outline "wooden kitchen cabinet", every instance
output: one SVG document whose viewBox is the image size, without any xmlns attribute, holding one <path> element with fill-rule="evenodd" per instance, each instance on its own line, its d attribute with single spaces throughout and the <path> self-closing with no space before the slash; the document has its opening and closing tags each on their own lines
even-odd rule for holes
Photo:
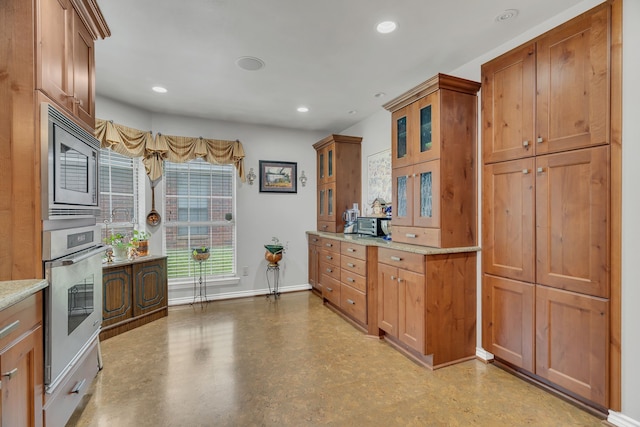
<svg viewBox="0 0 640 427">
<path fill-rule="evenodd" d="M 340 233 L 344 232 L 344 220 L 341 214 L 347 209 L 351 209 L 354 203 L 360 203 L 361 197 L 361 149 L 360 145 L 362 138 L 358 137 L 332 134 L 313 145 L 316 150 L 317 166 L 317 231 Z"/>
<path fill-rule="evenodd" d="M 611 292 L 611 165 L 609 88 L 611 71 L 609 63 L 611 3 L 607 2 L 482 66 L 483 164 L 483 347 L 497 358 L 589 404 L 605 407 L 609 404 L 609 308 Z"/>
<path fill-rule="evenodd" d="M 610 4 L 604 4 L 554 29 L 535 40 L 517 48 L 487 63 L 482 66 L 482 133 L 484 162 L 495 162 L 609 143 L 610 114 L 609 101 L 610 76 L 609 63 L 609 38 Z"/>
<path fill-rule="evenodd" d="M 41 90 L 59 106 L 76 117 L 80 121 L 85 124 L 87 129 L 93 131 L 95 124 L 95 112 L 94 41 L 95 37 L 86 26 L 70 0 L 38 0 L 41 19 L 36 21 L 40 24 L 37 28 L 37 51 L 38 57 L 37 78 L 36 87 Z"/>
<path fill-rule="evenodd" d="M 309 283 L 312 287 L 312 290 L 321 294 L 322 290 L 319 279 L 319 250 L 320 238 L 315 235 L 308 235 L 308 277 Z"/>
<path fill-rule="evenodd" d="M 392 206 L 393 241 L 435 247 L 455 247 L 472 246 L 476 244 L 477 215 L 476 204 L 476 136 L 478 83 L 442 74 L 439 74 L 384 105 L 386 109 L 392 112 Z"/>
<path fill-rule="evenodd" d="M 475 258 L 475 252 L 465 253 L 424 255 L 395 249 L 378 248 L 378 327 L 385 332 L 385 337 L 414 359 L 432 368 L 442 367 L 448 364 L 474 357 L 475 351 Z"/>
<path fill-rule="evenodd" d="M 44 365 L 42 317 L 43 310 L 42 299 L 42 291 L 32 295 L 0 312 L 0 372 L 2 376 L 0 386 L 0 425 L 5 426 L 43 426 L 43 381 L 44 377 L 43 370 Z"/>
<path fill-rule="evenodd" d="M 607 406 L 609 397 L 608 388 L 607 359 L 609 336 L 609 300 L 548 287 L 536 285 L 536 374 L 554 383 L 567 390 L 602 406 Z"/>
<path fill-rule="evenodd" d="M 100 339 L 106 339 L 155 320 L 168 314 L 167 295 L 167 270 L 166 257 L 156 256 L 138 258 L 131 262 L 117 263 L 103 267 L 103 321 Z"/>
</svg>

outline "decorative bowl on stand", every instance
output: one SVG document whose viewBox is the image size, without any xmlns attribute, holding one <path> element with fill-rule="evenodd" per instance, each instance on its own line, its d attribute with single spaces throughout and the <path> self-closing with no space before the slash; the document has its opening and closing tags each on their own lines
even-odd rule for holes
<svg viewBox="0 0 640 427">
<path fill-rule="evenodd" d="M 210 257 L 210 253 L 208 248 L 197 248 L 192 251 L 192 258 L 196 261 L 205 261 Z"/>
<path fill-rule="evenodd" d="M 263 245 L 267 250 L 265 253 L 265 258 L 269 263 L 270 266 L 277 266 L 279 261 L 282 259 L 284 246 L 280 245 Z"/>
</svg>

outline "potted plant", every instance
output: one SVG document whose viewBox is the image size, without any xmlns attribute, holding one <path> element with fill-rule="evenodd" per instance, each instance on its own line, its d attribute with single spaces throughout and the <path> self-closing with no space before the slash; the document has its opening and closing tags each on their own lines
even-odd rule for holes
<svg viewBox="0 0 640 427">
<path fill-rule="evenodd" d="M 135 230 L 134 228 L 133 235 L 131 241 L 132 245 L 137 248 L 137 252 L 139 256 L 148 256 L 148 240 L 151 234 L 145 231 Z"/>
<path fill-rule="evenodd" d="M 111 233 L 104 241 L 113 248 L 113 252 L 116 260 L 122 260 L 127 259 L 127 249 L 131 246 L 124 235 L 121 233 Z"/>
<path fill-rule="evenodd" d="M 282 258 L 284 251 L 284 246 L 282 245 L 277 237 L 273 237 L 271 244 L 264 245 L 265 249 L 268 249 L 265 253 L 265 258 L 268 262 L 270 266 L 274 267 L 278 265 L 278 263 Z"/>
<path fill-rule="evenodd" d="M 192 258 L 196 261 L 204 261 L 208 259 L 210 255 L 209 248 L 202 246 L 204 247 L 193 249 L 192 254 Z"/>
</svg>

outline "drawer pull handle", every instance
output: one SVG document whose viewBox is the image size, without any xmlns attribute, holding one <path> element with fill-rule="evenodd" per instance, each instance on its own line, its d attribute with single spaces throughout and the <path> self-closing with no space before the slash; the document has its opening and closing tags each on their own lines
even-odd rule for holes
<svg viewBox="0 0 640 427">
<path fill-rule="evenodd" d="M 522 145 L 524 146 L 522 147 L 527 147 L 529 146 L 529 142 L 530 141 L 526 140 L 524 141 L 523 141 Z"/>
<path fill-rule="evenodd" d="M 396 262 L 402 261 L 402 258 L 396 256 L 392 256 L 389 258 L 393 261 L 398 261 Z"/>
<path fill-rule="evenodd" d="M 14 322 L 0 330 L 0 339 L 4 338 L 17 329 L 20 323 L 19 319 L 14 321 Z"/>
<path fill-rule="evenodd" d="M 345 300 L 348 301 L 346 302 L 352 305 L 355 305 L 355 302 L 353 300 L 349 299 Z"/>
<path fill-rule="evenodd" d="M 333 271 L 332 269 L 328 268 L 325 270 L 330 273 L 334 272 Z"/>
<path fill-rule="evenodd" d="M 8 378 L 6 379 L 10 380 L 18 373 L 18 369 L 17 367 L 13 369 L 12 370 L 2 374 L 2 376 Z"/>
<path fill-rule="evenodd" d="M 544 137 L 539 137 L 541 136 L 537 137 L 537 143 L 542 143 L 544 141 L 543 138 Z"/>
<path fill-rule="evenodd" d="M 537 170 L 538 173 L 542 173 L 544 172 L 544 168 L 542 167 L 538 167 Z"/>
<path fill-rule="evenodd" d="M 348 282 L 355 283 L 355 279 L 348 277 L 347 280 Z"/>
<path fill-rule="evenodd" d="M 347 263 L 347 266 L 353 268 L 355 267 L 355 264 L 351 263 Z"/>
<path fill-rule="evenodd" d="M 397 283 L 400 283 L 404 280 L 402 278 L 398 277 L 397 281 L 399 282 Z"/>
<path fill-rule="evenodd" d="M 527 169 L 523 169 L 522 172 L 524 174 L 528 174 L 529 172 L 529 170 Z"/>
<path fill-rule="evenodd" d="M 330 260 L 334 258 L 331 256 L 326 256 L 326 258 Z"/>
<path fill-rule="evenodd" d="M 408 233 L 406 233 L 406 237 L 409 238 L 416 238 L 417 236 L 416 234 Z"/>
<path fill-rule="evenodd" d="M 333 290 L 332 288 L 328 287 L 325 288 L 330 292 L 334 291 Z"/>
<path fill-rule="evenodd" d="M 347 248 L 348 253 L 349 252 L 353 252 L 351 253 L 356 252 L 356 250 L 352 248 Z"/>
<path fill-rule="evenodd" d="M 330 247 L 334 246 L 333 245 L 332 243 L 325 243 L 325 246 Z"/>
<path fill-rule="evenodd" d="M 392 275 L 390 277 L 391 280 L 396 280 L 396 277 Z"/>
<path fill-rule="evenodd" d="M 79 394 L 85 383 L 86 379 L 82 379 L 84 380 L 79 381 L 70 392 L 72 394 Z"/>
</svg>

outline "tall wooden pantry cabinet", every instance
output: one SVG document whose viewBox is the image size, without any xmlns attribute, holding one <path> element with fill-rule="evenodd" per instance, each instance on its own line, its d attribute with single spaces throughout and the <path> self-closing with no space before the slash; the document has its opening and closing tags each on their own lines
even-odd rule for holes
<svg viewBox="0 0 640 427">
<path fill-rule="evenodd" d="M 605 409 L 610 403 L 609 349 L 611 273 L 611 148 L 610 144 L 611 44 L 611 23 L 612 7 L 609 1 L 482 66 L 483 240 L 483 347 L 502 361 L 590 405 Z"/>
</svg>

